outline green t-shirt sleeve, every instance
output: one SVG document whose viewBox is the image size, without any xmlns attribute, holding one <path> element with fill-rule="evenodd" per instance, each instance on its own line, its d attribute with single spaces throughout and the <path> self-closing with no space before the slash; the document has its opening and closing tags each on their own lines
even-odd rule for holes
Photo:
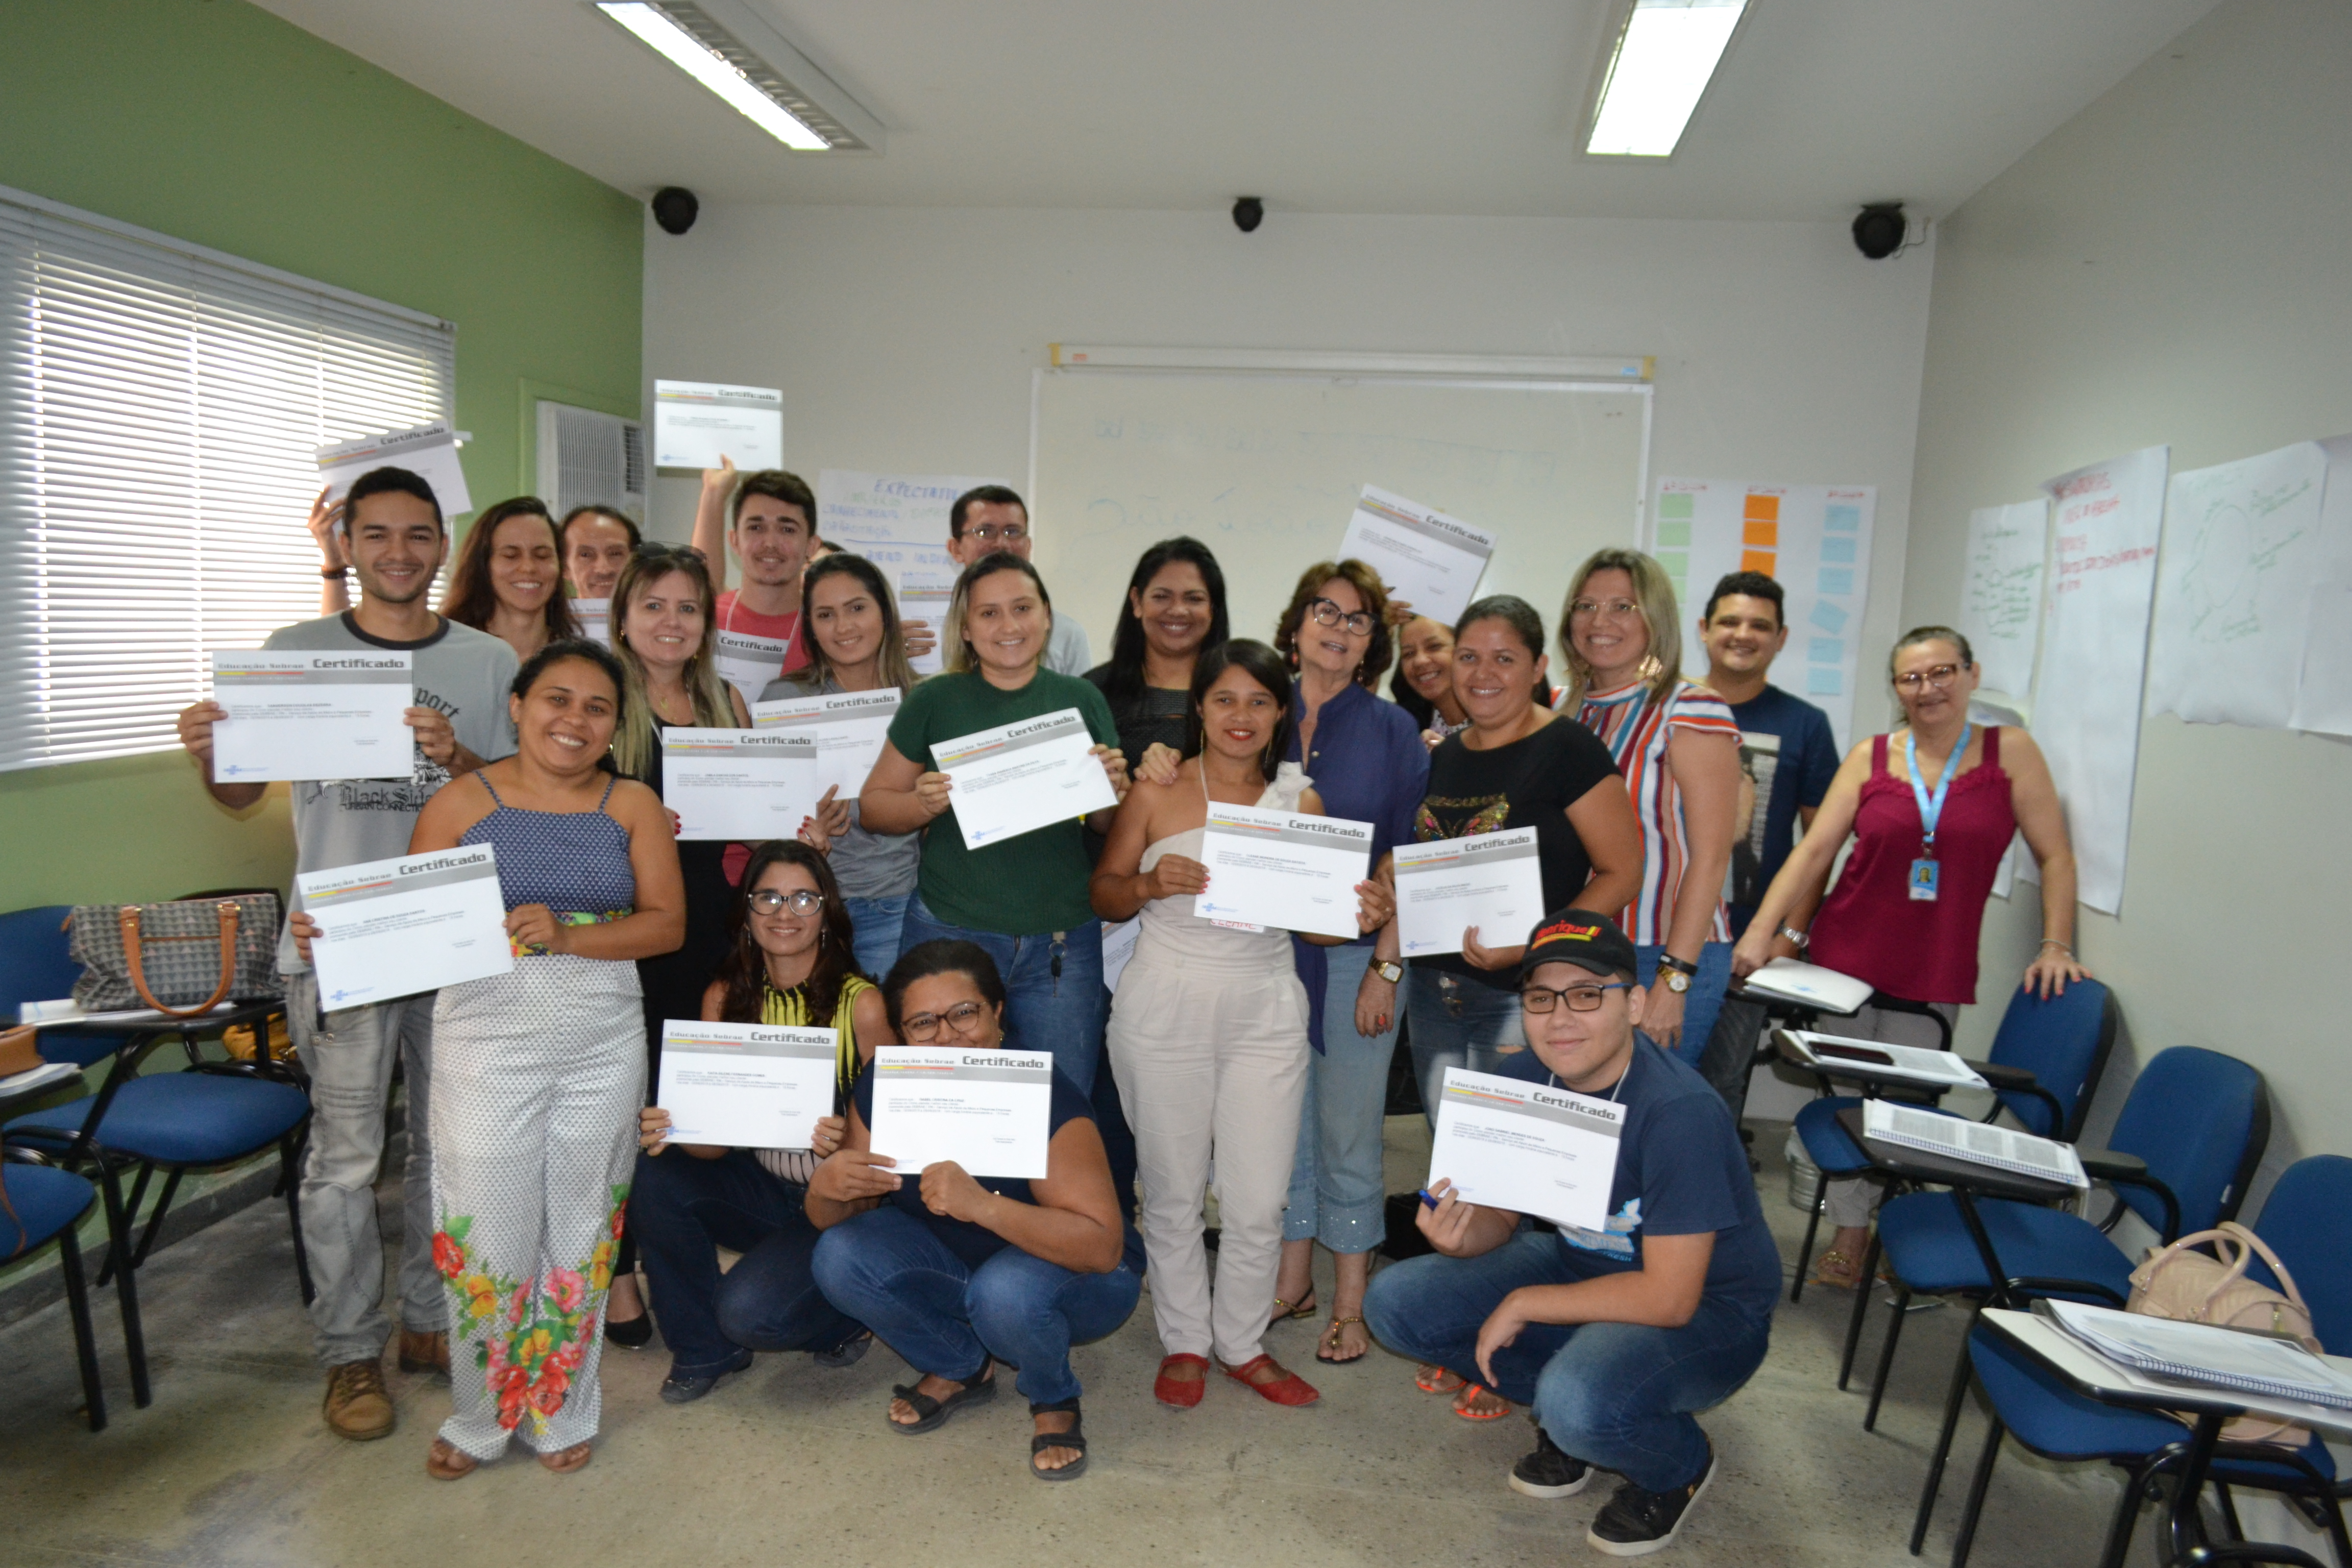
<svg viewBox="0 0 2352 1568">
<path fill-rule="evenodd" d="M 1097 687 L 1081 678 L 1071 682 L 1080 689 L 1081 694 L 1076 703 L 1096 742 L 1118 749 L 1121 744 L 1116 723 L 1107 700 Z"/>
<path fill-rule="evenodd" d="M 929 752 L 929 718 L 935 702 L 934 685 L 945 677 L 937 677 L 920 683 L 908 692 L 887 731 L 887 739 L 900 754 L 928 773 L 933 766 Z"/>
</svg>

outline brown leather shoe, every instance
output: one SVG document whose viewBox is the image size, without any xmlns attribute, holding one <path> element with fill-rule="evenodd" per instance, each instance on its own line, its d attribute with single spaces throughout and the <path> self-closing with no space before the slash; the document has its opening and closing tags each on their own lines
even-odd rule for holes
<svg viewBox="0 0 2352 1568">
<path fill-rule="evenodd" d="M 450 1370 L 450 1354 L 446 1331 L 419 1331 L 404 1329 L 399 1335 L 397 1359 L 400 1371 L 411 1373 L 436 1370 L 446 1376 Z"/>
<path fill-rule="evenodd" d="M 395 1413 L 384 1385 L 379 1357 L 339 1364 L 329 1369 L 327 1389 L 322 1412 L 325 1422 L 337 1435 L 357 1442 L 387 1436 L 395 1427 Z"/>
</svg>

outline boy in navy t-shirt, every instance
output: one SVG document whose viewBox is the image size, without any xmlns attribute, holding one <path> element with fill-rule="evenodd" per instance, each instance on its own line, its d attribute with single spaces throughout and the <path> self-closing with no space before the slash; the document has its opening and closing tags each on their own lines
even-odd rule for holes
<svg viewBox="0 0 2352 1568">
<path fill-rule="evenodd" d="M 1761 1364 L 1782 1275 L 1735 1128 L 1722 1100 L 1692 1068 L 1636 1036 L 1643 1004 L 1633 946 L 1610 917 L 1571 908 L 1547 918 L 1531 934 L 1518 973 L 1528 1051 L 1510 1057 L 1501 1074 L 1613 1102 L 1624 1110 L 1604 1229 L 1562 1227 L 1557 1235 L 1524 1228 L 1517 1212 L 1463 1202 L 1447 1179 L 1434 1180 L 1415 1218 L 1436 1254 L 1404 1261 L 1374 1277 L 1363 1306 L 1369 1327 L 1383 1344 L 1534 1406 L 1539 1445 L 1513 1468 L 1512 1487 L 1533 1497 L 1562 1498 L 1582 1490 L 1593 1468 L 1616 1471 L 1624 1480 L 1591 1525 L 1588 1542 L 1610 1555 L 1639 1555 L 1668 1546 L 1717 1468 L 1712 1447 L 1691 1414 L 1729 1397 Z"/>
</svg>

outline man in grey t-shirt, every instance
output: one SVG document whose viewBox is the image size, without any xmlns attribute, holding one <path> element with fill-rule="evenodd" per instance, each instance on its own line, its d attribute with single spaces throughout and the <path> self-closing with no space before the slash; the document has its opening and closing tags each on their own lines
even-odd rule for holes
<svg viewBox="0 0 2352 1568">
<path fill-rule="evenodd" d="M 1018 493 L 1002 485 L 984 485 L 965 492 L 951 505 L 947 552 L 960 567 L 967 567 L 1000 549 L 1028 562 L 1034 546 L 1025 503 Z M 1093 664 L 1087 633 L 1073 613 L 1055 611 L 1043 662 L 1045 668 L 1065 675 L 1082 676 Z M 931 651 L 942 629 L 918 619 L 905 623 L 909 658 Z"/>
<path fill-rule="evenodd" d="M 317 1353 L 329 1376 L 323 1415 L 330 1428 L 354 1440 L 387 1436 L 395 1421 L 380 1367 L 392 1326 L 383 1308 L 383 1251 L 372 1184 L 383 1157 L 386 1106 L 394 1061 L 405 1067 L 408 1144 L 404 1181 L 404 1238 L 399 1284 L 403 1370 L 447 1365 L 446 1303 L 431 1256 L 430 1144 L 426 1121 L 434 993 L 321 1014 L 316 981 L 284 935 L 278 963 L 287 978 L 289 1030 L 310 1079 L 313 1115 L 299 1194 L 302 1230 L 317 1294 L 310 1307 Z M 443 783 L 515 751 L 507 700 L 518 662 L 507 643 L 433 613 L 425 598 L 449 542 L 430 486 L 406 469 L 377 468 L 355 480 L 345 510 L 349 559 L 362 588 L 357 609 L 279 629 L 264 645 L 274 651 L 391 650 L 411 653 L 415 702 L 406 712 L 416 739 L 407 778 L 305 781 L 290 785 L 299 874 L 405 855 L 419 810 Z M 259 801 L 266 784 L 222 783 L 212 776 L 213 724 L 226 714 L 207 700 L 179 715 L 180 741 L 201 763 L 211 795 L 234 810 Z"/>
</svg>

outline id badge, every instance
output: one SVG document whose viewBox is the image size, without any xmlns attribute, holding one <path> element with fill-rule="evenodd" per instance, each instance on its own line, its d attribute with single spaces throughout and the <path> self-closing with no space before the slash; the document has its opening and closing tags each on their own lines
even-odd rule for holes
<svg viewBox="0 0 2352 1568">
<path fill-rule="evenodd" d="M 1938 894 L 1939 863 L 1933 858 L 1918 858 L 1911 862 L 1908 882 L 1908 898 L 1914 901 L 1936 901 Z"/>
</svg>

